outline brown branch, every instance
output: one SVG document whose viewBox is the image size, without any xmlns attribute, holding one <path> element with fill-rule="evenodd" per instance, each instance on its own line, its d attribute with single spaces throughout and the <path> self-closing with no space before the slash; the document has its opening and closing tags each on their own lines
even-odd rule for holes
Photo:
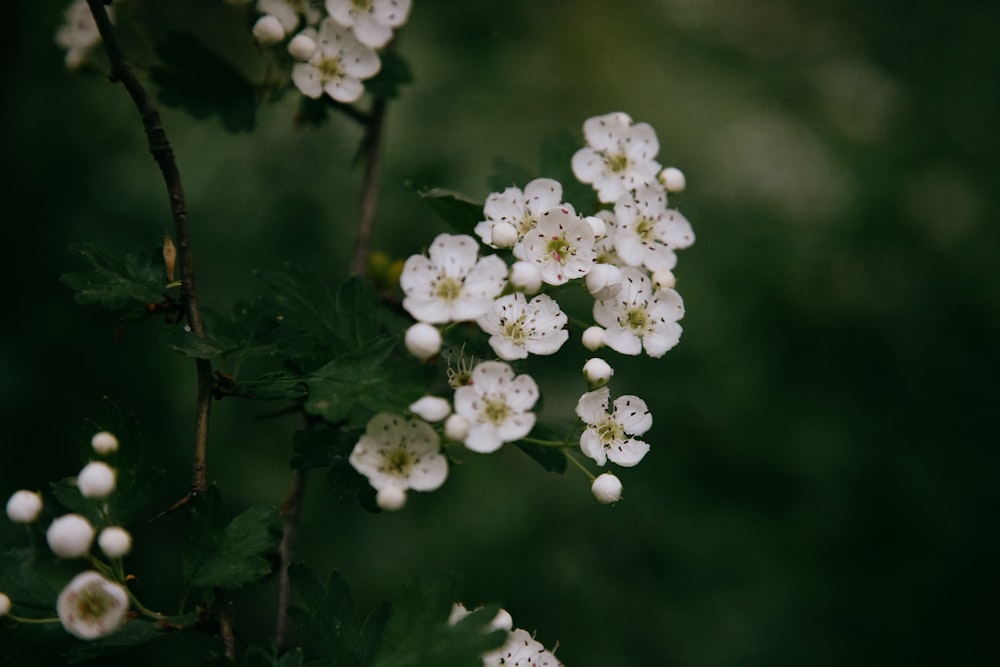
<svg viewBox="0 0 1000 667">
<path fill-rule="evenodd" d="M 127 63 L 118 44 L 113 27 L 105 10 L 103 0 L 87 0 L 108 55 L 111 68 L 110 80 L 122 83 L 140 113 L 150 152 L 160 169 L 167 189 L 177 244 L 177 256 L 180 272 L 182 306 L 191 330 L 195 335 L 204 336 L 204 328 L 197 301 L 190 230 L 183 188 L 174 155 L 155 105 Z M 212 395 L 212 370 L 210 361 L 198 359 L 196 363 L 198 389 L 195 420 L 195 437 L 193 475 L 190 495 L 203 494 L 207 486 L 207 454 L 208 428 Z"/>
<path fill-rule="evenodd" d="M 282 504 L 283 532 L 279 548 L 280 567 L 277 617 L 274 641 L 278 656 L 284 651 L 287 634 L 287 610 L 290 604 L 291 594 L 291 584 L 288 574 L 288 567 L 293 557 L 295 540 L 297 536 L 301 506 L 305 488 L 306 476 L 304 471 L 296 469 L 293 473 L 288 493 Z"/>
<path fill-rule="evenodd" d="M 363 177 L 361 207 L 356 239 L 351 262 L 351 275 L 364 276 L 367 270 L 378 199 L 380 160 L 387 104 L 386 97 L 375 97 L 368 120 L 366 141 L 367 145 L 365 170 Z"/>
</svg>

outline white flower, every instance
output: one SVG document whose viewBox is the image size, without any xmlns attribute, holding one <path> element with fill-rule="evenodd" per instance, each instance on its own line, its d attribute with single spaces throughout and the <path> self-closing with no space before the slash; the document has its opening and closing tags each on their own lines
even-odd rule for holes
<svg viewBox="0 0 1000 667">
<path fill-rule="evenodd" d="M 621 291 L 622 283 L 622 276 L 619 268 L 611 264 L 597 263 L 586 276 L 585 282 L 588 290 L 597 300 L 612 298 Z"/>
<path fill-rule="evenodd" d="M 658 179 L 668 192 L 675 193 L 683 192 L 686 187 L 686 180 L 685 176 L 681 170 L 675 167 L 667 167 L 659 174 Z"/>
<path fill-rule="evenodd" d="M 465 440 L 469 432 L 469 425 L 467 420 L 461 416 L 456 414 L 452 414 L 445 420 L 444 427 L 444 431 L 445 437 L 452 441 L 460 442 Z"/>
<path fill-rule="evenodd" d="M 485 361 L 478 364 L 472 371 L 469 383 L 456 389 L 454 400 L 455 412 L 466 419 L 469 425 L 469 432 L 464 441 L 467 448 L 480 453 L 494 452 L 505 442 L 514 441 L 526 436 L 534 426 L 536 417 L 530 411 L 539 397 L 538 387 L 533 379 L 527 375 L 516 376 L 508 364 L 495 361 Z"/>
<path fill-rule="evenodd" d="M 604 346 L 604 335 L 605 331 L 602 327 L 596 326 L 591 326 L 584 330 L 581 337 L 583 346 L 590 351 L 596 351 Z"/>
<path fill-rule="evenodd" d="M 614 373 L 613 369 L 605 360 L 598 358 L 591 358 L 583 365 L 583 372 L 589 384 L 595 386 L 606 384 Z"/>
<path fill-rule="evenodd" d="M 130 533 L 126 529 L 116 526 L 112 526 L 103 529 L 98 537 L 98 544 L 104 554 L 110 558 L 119 558 L 129 553 L 132 545 L 132 538 Z"/>
<path fill-rule="evenodd" d="M 591 489 L 593 494 L 598 501 L 603 504 L 611 504 L 616 502 L 621 499 L 622 484 L 619 478 L 612 473 L 604 473 L 595 478 L 592 484 Z"/>
<path fill-rule="evenodd" d="M 62 558 L 77 558 L 85 555 L 89 550 L 94 538 L 95 531 L 87 519 L 77 514 L 68 514 L 57 518 L 51 523 L 46 533 L 47 543 L 54 554 Z"/>
<path fill-rule="evenodd" d="M 42 499 L 39 493 L 26 490 L 18 490 L 9 499 L 6 505 L 6 511 L 9 518 L 12 522 L 25 524 L 32 523 L 36 520 L 42 508 Z"/>
<path fill-rule="evenodd" d="M 650 184 L 654 184 L 661 167 L 655 160 L 659 147 L 657 136 L 652 127 L 645 123 L 632 124 L 632 119 L 626 114 L 618 112 L 590 118 L 584 122 L 583 129 L 587 146 L 575 152 L 571 163 L 574 174 L 582 183 L 591 184 L 596 191 L 600 201 L 606 203 L 614 202 L 624 194 Z"/>
<path fill-rule="evenodd" d="M 82 495 L 87 498 L 103 498 L 110 494 L 115 488 L 116 482 L 116 473 L 108 464 L 98 461 L 87 463 L 77 476 L 77 484 Z"/>
<path fill-rule="evenodd" d="M 515 629 L 508 635 L 508 639 L 501 648 L 483 655 L 483 667 L 562 667 L 562 663 L 557 660 L 555 656 L 523 629 Z"/>
<path fill-rule="evenodd" d="M 408 352 L 413 356 L 421 360 L 425 360 L 437 354 L 440 350 L 443 342 L 441 333 L 435 326 L 422 322 L 418 322 L 408 328 L 404 336 L 404 344 Z"/>
<path fill-rule="evenodd" d="M 643 266 L 651 271 L 663 269 L 673 269 L 677 261 L 675 250 L 689 247 L 694 241 L 694 235 L 690 223 L 676 210 L 667 209 L 667 200 L 665 192 L 657 188 L 643 188 L 632 194 L 626 194 L 615 203 L 614 211 L 616 220 L 615 247 L 618 255 L 627 265 L 637 267 Z"/>
<path fill-rule="evenodd" d="M 576 413 L 588 426 L 580 438 L 581 451 L 600 465 L 604 466 L 608 459 L 621 466 L 635 466 L 649 450 L 648 444 L 633 437 L 644 434 L 652 425 L 652 417 L 644 401 L 635 396 L 627 395 L 615 399 L 613 412 L 608 415 L 609 388 L 603 387 L 581 396 L 576 407 Z"/>
<path fill-rule="evenodd" d="M 64 23 L 58 30 L 55 37 L 57 45 L 68 50 L 65 56 L 65 64 L 68 69 L 73 70 L 78 69 L 82 64 L 89 50 L 99 43 L 101 39 L 97 26 L 86 0 L 76 0 L 64 11 Z M 110 19 L 114 19 L 112 9 L 109 6 L 106 10 Z"/>
<path fill-rule="evenodd" d="M 414 254 L 405 261 L 399 282 L 404 292 L 403 307 L 417 320 L 430 323 L 474 320 L 487 312 L 493 300 L 503 289 L 507 272 L 506 263 L 497 255 L 490 255 L 477 259 L 479 245 L 472 236 L 441 234 L 435 238 L 428 251 L 428 256 Z"/>
<path fill-rule="evenodd" d="M 516 187 L 508 187 L 501 193 L 492 193 L 487 197 L 483 210 L 486 220 L 477 224 L 474 231 L 482 240 L 484 244 L 500 247 L 513 247 L 513 253 L 516 259 L 524 259 L 521 243 L 527 233 L 533 229 L 545 211 L 555 208 L 573 209 L 567 204 L 562 203 L 562 185 L 556 180 L 545 178 L 539 178 L 528 182 L 523 191 Z M 515 241 L 507 245 L 497 245 L 493 239 L 493 229 L 504 224 L 513 226 L 516 234 Z"/>
<path fill-rule="evenodd" d="M 0 617 L 6 616 L 10 612 L 11 606 L 11 601 L 9 597 L 4 593 L 0 593 Z"/>
<path fill-rule="evenodd" d="M 523 291 L 529 295 L 537 293 L 541 287 L 542 283 L 541 271 L 536 263 L 521 261 L 516 261 L 511 265 L 509 280 L 512 286 Z"/>
<path fill-rule="evenodd" d="M 263 46 L 270 46 L 281 42 L 285 37 L 285 29 L 279 20 L 275 17 L 269 14 L 265 14 L 256 21 L 252 29 L 252 33 L 257 43 Z"/>
<path fill-rule="evenodd" d="M 98 454 L 105 455 L 117 450 L 120 445 L 115 435 L 107 431 L 101 431 L 93 435 L 91 442 L 91 446 Z"/>
<path fill-rule="evenodd" d="M 307 18 L 307 22 L 314 23 L 318 20 L 318 13 L 311 9 L 309 0 L 258 0 L 256 8 L 259 13 L 272 16 L 280 22 L 284 33 L 290 34 L 297 28 L 303 15 Z"/>
<path fill-rule="evenodd" d="M 289 42 L 287 49 L 289 54 L 298 61 L 308 61 L 316 51 L 317 47 L 316 41 L 317 35 L 315 30 L 311 28 L 307 28 L 293 37 Z"/>
<path fill-rule="evenodd" d="M 410 405 L 408 409 L 426 421 L 431 422 L 436 422 L 443 421 L 451 412 L 451 405 L 446 399 L 439 397 L 427 395 L 422 397 Z"/>
<path fill-rule="evenodd" d="M 91 640 L 110 635 L 117 631 L 123 623 L 129 607 L 129 597 L 123 586 L 107 579 L 95 571 L 86 571 L 74 577 L 58 596 L 57 611 L 60 621 L 67 632 L 81 639 Z"/>
<path fill-rule="evenodd" d="M 393 30 L 400 27 L 406 22 L 411 6 L 411 0 L 326 0 L 326 8 L 331 17 L 343 26 L 351 28 L 359 41 L 372 48 L 380 48 L 386 45 L 392 36 Z"/>
<path fill-rule="evenodd" d="M 389 486 L 394 486 L 401 490 L 431 491 L 440 487 L 445 481 L 448 471 L 447 461 L 440 451 L 440 440 L 433 428 L 423 420 L 416 418 L 409 419 L 389 413 L 378 413 L 367 423 L 366 430 L 354 447 L 349 458 L 351 465 L 368 479 L 372 487 L 379 491 Z"/>
<path fill-rule="evenodd" d="M 315 100 L 325 93 L 338 102 L 348 103 L 358 100 L 365 90 L 361 81 L 372 77 L 381 69 L 381 63 L 377 54 L 370 48 L 357 41 L 353 34 L 328 17 L 321 22 L 317 38 L 317 48 L 308 62 L 294 64 L 292 71 L 292 80 L 301 93 Z"/>
<path fill-rule="evenodd" d="M 605 327 L 604 343 L 622 354 L 637 355 L 644 349 L 650 357 L 659 357 L 678 343 L 682 330 L 677 321 L 683 317 L 684 311 L 683 301 L 678 293 L 672 289 L 653 290 L 650 279 L 638 269 L 624 267 L 622 291 L 615 298 L 596 301 L 593 310 L 594 320 Z"/>
<path fill-rule="evenodd" d="M 568 338 L 568 331 L 564 328 L 568 320 L 556 301 L 546 295 L 538 295 L 528 303 L 523 293 L 518 292 L 496 299 L 491 310 L 477 320 L 482 330 L 490 335 L 489 342 L 496 355 L 505 360 L 524 359 L 530 354 L 547 355 L 555 353 Z"/>
<path fill-rule="evenodd" d="M 595 217 L 601 219 L 605 224 L 604 234 L 598 236 L 595 245 L 596 264 L 607 264 L 621 267 L 627 264 L 619 257 L 615 248 L 616 228 L 616 222 L 614 212 L 607 210 L 600 210 Z"/>
<path fill-rule="evenodd" d="M 594 265 L 596 257 L 595 248 L 596 239 L 592 225 L 568 208 L 558 208 L 546 210 L 536 225 L 525 237 L 523 243 L 523 260 L 536 263 L 539 267 L 544 282 L 553 285 L 561 285 L 571 280 L 585 276 Z"/>
</svg>

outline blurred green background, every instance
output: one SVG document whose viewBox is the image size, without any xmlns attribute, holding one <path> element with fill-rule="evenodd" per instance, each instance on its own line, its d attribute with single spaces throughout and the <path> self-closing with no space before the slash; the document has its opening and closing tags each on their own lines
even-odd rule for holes
<svg viewBox="0 0 1000 667">
<path fill-rule="evenodd" d="M 418 251 L 444 228 L 403 182 L 413 180 L 485 197 L 495 157 L 536 169 L 540 144 L 564 133 L 578 138 L 585 117 L 620 110 L 657 128 L 661 163 L 684 169 L 689 189 L 672 200 L 694 224 L 698 243 L 681 255 L 677 273 L 687 308 L 682 343 L 661 360 L 608 358 L 616 368 L 614 392 L 643 395 L 655 414 L 651 452 L 638 468 L 621 470 L 626 499 L 612 509 L 594 503 L 582 474 L 549 475 L 511 446 L 489 457 L 467 455 L 439 492 L 415 496 L 403 512 L 373 516 L 332 496 L 318 472 L 310 477 L 299 553 L 323 576 L 337 568 L 352 585 L 360 608 L 368 611 L 414 577 L 457 570 L 466 603 L 500 602 L 570 667 L 987 664 L 997 660 L 998 460 L 996 419 L 1000 303 L 997 163 L 1000 109 L 1000 5 L 994 2 L 797 2 L 793 0 L 571 0 L 487 3 L 418 0 L 398 45 L 417 78 L 389 112 L 376 246 L 398 258 Z M 128 97 L 99 72 L 68 74 L 52 38 L 66 2 L 4 3 L 0 22 L 5 292 L 0 344 L 0 497 L 77 473 L 76 432 L 106 394 L 140 419 L 149 463 L 167 469 L 163 508 L 188 489 L 194 388 L 194 365 L 158 344 L 159 323 L 121 325 L 114 314 L 77 304 L 57 276 L 83 267 L 67 246 L 80 240 L 131 253 L 152 247 L 171 223 L 163 186 Z M 360 133 L 340 117 L 320 129 L 294 129 L 295 94 L 260 109 L 255 133 L 228 135 L 216 119 L 194 120 L 176 109 L 160 108 L 187 190 L 201 300 L 222 309 L 258 290 L 252 271 L 289 261 L 309 266 L 334 284 L 346 275 L 361 172 L 350 164 Z M 214 406 L 209 469 L 232 511 L 285 494 L 293 420 L 255 419 L 275 406 L 225 400 Z M 130 563 L 149 607 L 172 605 L 184 521 L 174 517 L 135 529 L 136 551 Z M 173 26 L 207 30 L 229 10 L 216 1 L 143 1 L 161 35 Z M 270 629 L 275 587 L 271 582 L 237 597 L 237 621 L 251 638 Z M 127 657 L 131 664 L 189 664 L 207 642 L 152 643 Z M 244 25 L 233 24 L 220 50 L 245 56 L 240 65 L 252 73 L 256 57 Z M 554 374 L 541 380 L 549 408 L 573 404 Z M 9 546 L 24 538 L 4 520 L 0 537 Z"/>
</svg>

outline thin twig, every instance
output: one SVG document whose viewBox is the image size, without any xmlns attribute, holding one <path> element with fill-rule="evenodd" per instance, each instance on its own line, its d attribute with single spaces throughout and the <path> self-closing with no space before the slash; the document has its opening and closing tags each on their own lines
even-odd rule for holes
<svg viewBox="0 0 1000 667">
<path fill-rule="evenodd" d="M 111 68 L 110 80 L 121 82 L 140 113 L 150 152 L 161 170 L 169 198 L 177 244 L 180 275 L 182 305 L 190 328 L 195 335 L 204 336 L 204 327 L 197 301 L 190 230 L 183 188 L 174 155 L 155 105 L 127 63 L 118 44 L 113 27 L 105 10 L 103 0 L 87 0 L 108 55 Z M 210 361 L 198 359 L 196 365 L 198 390 L 195 420 L 195 437 L 193 475 L 190 495 L 203 494 L 207 486 L 207 454 L 208 428 L 212 398 L 212 370 Z"/>
<path fill-rule="evenodd" d="M 295 540 L 297 536 L 301 506 L 305 488 L 306 476 L 304 471 L 297 469 L 293 471 L 288 493 L 282 504 L 283 532 L 279 548 L 280 567 L 277 617 L 274 642 L 278 656 L 284 651 L 287 634 L 287 611 L 291 598 L 291 584 L 288 574 L 288 567 L 293 557 Z"/>
<path fill-rule="evenodd" d="M 379 185 L 379 173 L 384 125 L 387 108 L 387 100 L 383 97 L 375 97 L 368 121 L 366 141 L 367 145 L 365 169 L 363 179 L 359 221 L 351 264 L 351 275 L 362 276 L 366 274 L 377 207 Z"/>
</svg>

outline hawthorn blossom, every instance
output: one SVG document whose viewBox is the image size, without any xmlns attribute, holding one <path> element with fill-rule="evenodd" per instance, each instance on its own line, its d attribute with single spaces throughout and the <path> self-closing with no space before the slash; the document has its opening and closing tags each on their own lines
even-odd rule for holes
<svg viewBox="0 0 1000 667">
<path fill-rule="evenodd" d="M 132 536 L 127 530 L 119 526 L 112 526 L 103 529 L 98 537 L 98 544 L 104 554 L 110 558 L 120 558 L 130 552 L 132 545 Z"/>
<path fill-rule="evenodd" d="M 617 112 L 586 119 L 583 129 L 587 145 L 573 155 L 571 165 L 575 176 L 583 183 L 592 185 L 602 203 L 611 203 L 630 191 L 655 183 L 662 166 L 654 160 L 659 150 L 659 143 L 654 129 L 647 123 L 633 124 L 631 118 L 625 113 Z"/>
<path fill-rule="evenodd" d="M 336 101 L 344 103 L 355 102 L 364 92 L 363 80 L 373 77 L 381 69 L 381 61 L 373 49 L 360 43 L 352 33 L 328 17 L 320 25 L 316 40 L 316 48 L 308 61 L 295 64 L 292 69 L 292 79 L 297 88 L 306 96 L 315 99 L 320 98 L 324 92 Z"/>
<path fill-rule="evenodd" d="M 440 451 L 440 441 L 438 435 L 428 423 L 418 418 L 407 419 L 398 415 L 387 413 L 378 413 L 368 422 L 365 432 L 356 444 L 349 457 L 349 461 L 356 470 L 367 478 L 376 492 L 392 486 L 403 492 L 409 489 L 420 491 L 433 491 L 444 483 L 448 473 L 447 461 Z M 393 500 L 398 500 L 398 494 L 394 494 Z"/>
<path fill-rule="evenodd" d="M 673 289 L 654 289 L 649 277 L 638 269 L 627 267 L 622 269 L 623 282 L 621 293 L 609 299 L 596 301 L 593 310 L 595 322 L 605 327 L 604 343 L 618 352 L 629 355 L 637 355 L 644 349 L 650 357 L 660 357 L 679 342 L 682 330 L 678 322 L 684 315 L 684 306 L 680 295 Z"/>
<path fill-rule="evenodd" d="M 615 203 L 614 211 L 616 220 L 615 248 L 619 257 L 629 266 L 646 268 L 651 271 L 674 268 L 677 261 L 675 250 L 689 247 L 694 241 L 694 235 L 690 223 L 678 211 L 667 208 L 667 195 L 662 189 L 646 187 L 640 189 L 633 194 L 626 194 Z"/>
<path fill-rule="evenodd" d="M 64 12 L 64 24 L 56 31 L 55 40 L 58 46 L 67 50 L 65 57 L 65 66 L 70 70 L 76 70 L 82 65 L 89 51 L 101 41 L 101 37 L 94 19 L 86 0 L 75 0 Z M 109 18 L 113 20 L 113 10 L 110 6 L 105 9 Z"/>
<path fill-rule="evenodd" d="M 603 473 L 595 478 L 592 484 L 591 489 L 593 494 L 598 501 L 603 504 L 612 504 L 620 500 L 623 487 L 619 478 L 612 473 Z"/>
<path fill-rule="evenodd" d="M 546 295 L 537 295 L 529 303 L 523 293 L 518 292 L 495 299 L 491 310 L 477 320 L 481 329 L 490 335 L 489 343 L 498 357 L 505 360 L 524 359 L 530 354 L 549 355 L 558 351 L 568 338 L 568 331 L 564 328 L 568 319 L 555 300 Z"/>
<path fill-rule="evenodd" d="M 562 185 L 556 180 L 545 178 L 538 178 L 527 183 L 523 191 L 516 187 L 508 187 L 501 193 L 491 193 L 487 198 L 483 210 L 486 220 L 478 223 L 474 230 L 486 245 L 497 247 L 513 247 L 512 251 L 516 259 L 524 259 L 522 244 L 523 239 L 535 226 L 545 212 L 553 208 L 562 208 L 572 211 L 572 207 L 562 202 Z M 495 243 L 494 228 L 510 225 L 516 231 L 516 237 L 512 243 L 502 245 Z"/>
<path fill-rule="evenodd" d="M 289 34 L 294 31 L 303 19 L 310 25 L 317 24 L 322 16 L 321 10 L 311 7 L 310 0 L 257 0 L 256 7 L 257 12 L 266 16 L 272 16 L 280 23 L 285 34 Z"/>
<path fill-rule="evenodd" d="M 386 45 L 392 37 L 394 30 L 400 27 L 407 21 L 411 6 L 411 0 L 326 0 L 325 4 L 327 11 L 334 20 L 345 27 L 350 28 L 361 43 L 373 48 L 380 48 Z"/>
<path fill-rule="evenodd" d="M 10 520 L 15 523 L 29 524 L 34 522 L 37 518 L 43 506 L 41 495 L 36 492 L 25 490 L 18 490 L 8 500 L 6 507 L 6 512 Z"/>
<path fill-rule="evenodd" d="M 83 497 L 90 498 L 103 498 L 109 495 L 116 488 L 116 471 L 107 464 L 101 461 L 91 461 L 79 473 L 77 479 L 77 485 Z"/>
<path fill-rule="evenodd" d="M 647 443 L 634 437 L 644 434 L 652 425 L 652 417 L 644 401 L 636 396 L 628 395 L 615 399 L 613 413 L 607 413 L 610 392 L 606 386 L 581 396 L 576 407 L 576 413 L 588 427 L 581 436 L 580 442 L 581 452 L 603 467 L 609 459 L 616 464 L 628 467 L 636 465 L 650 449 Z"/>
<path fill-rule="evenodd" d="M 523 239 L 523 260 L 536 263 L 541 271 L 542 279 L 546 284 L 561 285 L 571 280 L 585 276 L 595 264 L 595 243 L 596 239 L 593 228 L 589 222 L 574 213 L 571 208 L 556 208 L 545 211 L 535 227 Z"/>
<path fill-rule="evenodd" d="M 400 276 L 400 284 L 404 292 L 403 307 L 418 321 L 430 323 L 474 320 L 488 312 L 494 298 L 502 291 L 506 280 L 507 268 L 503 260 L 494 254 L 478 258 L 478 244 L 472 236 L 441 234 L 435 238 L 428 251 L 428 256 L 416 255 L 407 258 Z"/>
<path fill-rule="evenodd" d="M 467 420 L 469 430 L 464 442 L 467 448 L 480 453 L 490 453 L 500 448 L 504 442 L 514 441 L 526 436 L 534 426 L 536 417 L 531 411 L 539 396 L 537 384 L 528 374 L 516 375 L 507 363 L 495 361 L 483 361 L 473 368 L 468 383 L 456 389 L 454 399 L 455 413 Z"/>
<path fill-rule="evenodd" d="M 506 641 L 500 648 L 483 655 L 483 667 L 562 667 L 562 663 L 539 642 L 532 637 L 525 629 L 515 629 L 510 632 Z"/>
<path fill-rule="evenodd" d="M 94 539 L 95 530 L 88 520 L 79 514 L 67 514 L 54 519 L 46 531 L 47 543 L 55 555 L 61 558 L 74 558 L 81 557 L 87 554 Z"/>
<path fill-rule="evenodd" d="M 91 640 L 107 636 L 117 631 L 122 625 L 129 607 L 129 597 L 124 587 L 107 579 L 98 572 L 91 570 L 82 573 L 73 578 L 57 598 L 57 614 L 65 630 L 80 639 Z"/>
</svg>

